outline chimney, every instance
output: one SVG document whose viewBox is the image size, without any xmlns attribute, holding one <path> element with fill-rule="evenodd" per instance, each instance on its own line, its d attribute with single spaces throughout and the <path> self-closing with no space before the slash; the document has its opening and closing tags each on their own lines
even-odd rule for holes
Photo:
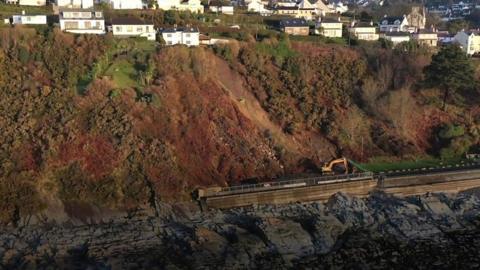
<svg viewBox="0 0 480 270">
<path fill-rule="evenodd" d="M 338 22 L 341 22 L 341 17 L 339 15 L 338 20 Z"/>
<path fill-rule="evenodd" d="M 373 26 L 373 20 L 370 21 L 370 26 Z"/>
<path fill-rule="evenodd" d="M 25 15 L 26 14 L 25 10 L 22 10 L 22 15 Z"/>
</svg>

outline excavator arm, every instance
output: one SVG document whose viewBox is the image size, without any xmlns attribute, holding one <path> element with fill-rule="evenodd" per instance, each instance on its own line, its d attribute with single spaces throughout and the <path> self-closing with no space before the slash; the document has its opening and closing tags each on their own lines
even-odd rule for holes
<svg viewBox="0 0 480 270">
<path fill-rule="evenodd" d="M 325 164 L 322 168 L 322 173 L 325 174 L 334 174 L 335 172 L 335 167 L 339 165 L 343 165 L 344 171 L 345 169 L 344 173 L 350 173 L 349 167 L 348 164 L 348 160 L 345 158 L 340 158 L 330 161 L 330 162 Z"/>
</svg>

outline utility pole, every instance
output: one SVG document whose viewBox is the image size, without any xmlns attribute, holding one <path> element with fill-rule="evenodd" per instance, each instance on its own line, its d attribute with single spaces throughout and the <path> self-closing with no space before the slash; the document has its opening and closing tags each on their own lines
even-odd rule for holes
<svg viewBox="0 0 480 270">
<path fill-rule="evenodd" d="M 362 134 L 361 139 L 361 159 L 363 162 L 364 154 L 364 138 Z"/>
</svg>

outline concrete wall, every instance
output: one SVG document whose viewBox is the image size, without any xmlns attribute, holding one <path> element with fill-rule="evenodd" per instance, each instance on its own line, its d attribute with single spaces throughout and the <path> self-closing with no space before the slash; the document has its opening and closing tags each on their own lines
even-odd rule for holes
<svg viewBox="0 0 480 270">
<path fill-rule="evenodd" d="M 383 180 L 370 179 L 317 185 L 302 187 L 281 189 L 231 195 L 203 197 L 202 207 L 214 208 L 218 208 L 222 209 L 259 204 L 282 204 L 298 202 L 315 201 L 326 201 L 334 194 L 338 192 L 343 192 L 353 196 L 364 197 L 374 190 L 381 190 L 385 192 L 399 196 L 407 196 L 424 194 L 430 192 L 440 192 L 455 193 L 469 189 L 480 187 L 480 170 L 471 170 L 467 171 L 463 171 L 436 173 L 422 175 L 389 177 Z"/>
<path fill-rule="evenodd" d="M 215 197 L 210 197 L 206 199 L 206 206 L 214 208 L 228 208 L 258 204 L 282 204 L 295 202 L 318 201 L 326 201 L 334 194 L 340 191 L 358 196 L 367 196 L 369 192 L 375 188 L 377 184 L 376 180 L 370 179 L 372 180 L 364 180 L 329 184 L 325 185 L 311 186 L 296 188 L 284 189 L 253 193 L 249 193 Z"/>
</svg>

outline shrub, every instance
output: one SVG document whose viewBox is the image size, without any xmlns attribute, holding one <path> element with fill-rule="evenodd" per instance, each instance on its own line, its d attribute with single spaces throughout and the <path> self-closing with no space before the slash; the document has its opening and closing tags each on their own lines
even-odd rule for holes
<svg viewBox="0 0 480 270">
<path fill-rule="evenodd" d="M 448 124 L 441 128 L 441 129 L 438 134 L 441 139 L 449 139 L 461 136 L 465 134 L 465 131 L 463 126 L 451 124 Z"/>
<path fill-rule="evenodd" d="M 34 214 L 44 208 L 44 205 L 40 199 L 40 197 L 32 180 L 32 176 L 27 173 L 21 173 L 2 178 L 0 178 L 0 224 L 6 224 L 11 223 L 16 224 L 23 217 Z"/>
<path fill-rule="evenodd" d="M 59 186 L 59 195 L 63 202 L 76 201 L 81 201 L 96 204 L 96 205 L 111 206 L 115 205 L 119 201 L 120 193 L 119 195 L 117 185 L 114 179 L 108 176 L 98 180 L 92 180 L 84 173 L 78 162 L 75 162 L 62 169 L 57 172 L 56 176 Z"/>
</svg>

